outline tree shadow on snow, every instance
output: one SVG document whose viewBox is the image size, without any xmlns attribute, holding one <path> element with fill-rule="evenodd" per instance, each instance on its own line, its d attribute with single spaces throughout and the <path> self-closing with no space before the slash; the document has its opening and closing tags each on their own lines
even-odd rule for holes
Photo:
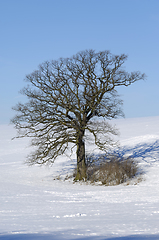
<svg viewBox="0 0 159 240">
<path fill-rule="evenodd" d="M 136 146 L 132 147 L 124 147 L 120 149 L 115 152 L 114 153 L 121 157 L 125 156 L 129 156 L 134 159 L 136 158 L 140 158 L 145 162 L 151 164 L 151 162 L 159 162 L 159 140 L 154 141 L 156 142 L 150 143 L 145 143 L 137 144 Z M 147 158 L 152 158 L 150 159 L 147 162 Z"/>
<path fill-rule="evenodd" d="M 144 143 L 138 144 L 134 146 L 126 146 L 120 147 L 120 148 L 113 151 L 109 152 L 106 154 L 93 154 L 93 157 L 97 163 L 100 162 L 100 158 L 101 159 L 105 161 L 112 159 L 114 157 L 120 161 L 121 160 L 129 158 L 136 160 L 138 162 L 143 163 L 147 165 L 150 165 L 154 163 L 158 163 L 159 165 L 159 140 L 156 140 L 156 141 L 149 143 Z M 143 173 L 143 171 L 140 172 Z"/>
<path fill-rule="evenodd" d="M 14 234 L 4 235 L 0 235 L 0 240 L 145 240 L 159 240 L 159 235 L 134 235 L 130 236 L 114 237 L 104 237 L 100 236 L 96 237 L 90 236 L 92 237 L 71 237 L 73 236 L 68 237 L 66 232 L 66 237 L 65 234 Z"/>
</svg>

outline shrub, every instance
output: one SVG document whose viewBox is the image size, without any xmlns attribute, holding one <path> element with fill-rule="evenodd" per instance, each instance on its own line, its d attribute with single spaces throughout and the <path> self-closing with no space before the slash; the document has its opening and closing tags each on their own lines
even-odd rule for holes
<svg viewBox="0 0 159 240">
<path fill-rule="evenodd" d="M 89 155 L 88 157 L 87 155 L 87 180 L 91 181 L 93 183 L 97 182 L 101 182 L 104 185 L 117 185 L 125 182 L 133 178 L 137 175 L 138 171 L 138 166 L 136 162 L 131 158 L 123 158 L 116 156 L 109 156 L 109 158 L 104 155 L 99 155 L 101 156 L 97 157 L 93 155 Z"/>
</svg>

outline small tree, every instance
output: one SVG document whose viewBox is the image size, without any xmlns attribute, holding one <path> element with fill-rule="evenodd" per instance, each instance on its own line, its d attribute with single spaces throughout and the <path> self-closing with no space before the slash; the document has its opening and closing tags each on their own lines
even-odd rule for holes
<svg viewBox="0 0 159 240">
<path fill-rule="evenodd" d="M 57 156 L 64 154 L 70 143 L 77 147 L 77 171 L 76 180 L 81 180 L 86 178 L 85 147 L 85 143 L 84 139 L 86 131 L 90 132 L 94 137 L 95 143 L 101 150 L 106 149 L 111 142 L 111 137 L 101 138 L 101 134 L 116 134 L 116 131 L 104 120 L 101 125 L 94 121 L 95 117 L 101 117 L 105 120 L 115 118 L 123 113 L 120 107 L 122 102 L 118 97 L 116 87 L 124 85 L 127 86 L 137 81 L 145 78 L 145 75 L 137 72 L 128 73 L 121 68 L 128 56 L 124 55 L 113 55 L 108 51 L 99 52 L 97 53 L 93 50 L 87 50 L 78 53 L 72 57 L 64 59 L 62 58 L 57 61 L 47 61 L 40 65 L 38 70 L 26 76 L 25 80 L 30 84 L 20 92 L 28 97 L 29 101 L 25 104 L 19 103 L 14 108 L 18 113 L 12 120 L 18 132 L 18 137 L 32 137 L 32 145 L 37 147 L 35 151 L 28 160 L 30 164 L 42 164 L 54 162 Z"/>
</svg>

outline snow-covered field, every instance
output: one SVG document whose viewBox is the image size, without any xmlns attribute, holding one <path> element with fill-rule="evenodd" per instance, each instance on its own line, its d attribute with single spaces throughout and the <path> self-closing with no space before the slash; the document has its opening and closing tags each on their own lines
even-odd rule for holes
<svg viewBox="0 0 159 240">
<path fill-rule="evenodd" d="M 118 240 L 139 239 L 159 239 L 159 117 L 149 117 L 151 118 L 127 119 L 122 119 L 113 121 L 117 126 L 121 133 L 119 138 L 121 145 L 120 154 L 127 155 L 133 155 L 134 159 L 139 162 L 140 166 L 144 170 L 143 181 L 138 183 L 134 181 L 128 185 L 110 186 L 110 187 L 81 184 L 74 184 L 68 181 L 53 180 L 55 175 L 66 174 L 72 169 L 74 162 L 64 156 L 59 158 L 52 167 L 39 167 L 35 166 L 29 167 L 24 164 L 26 156 L 31 150 L 28 146 L 28 140 L 24 139 L 16 139 L 12 141 L 11 138 L 17 134 L 12 126 L 0 125 L 0 240 L 16 239 L 20 240 L 37 239 L 55 240 L 56 239 L 82 239 L 86 240 L 107 239 Z"/>
</svg>

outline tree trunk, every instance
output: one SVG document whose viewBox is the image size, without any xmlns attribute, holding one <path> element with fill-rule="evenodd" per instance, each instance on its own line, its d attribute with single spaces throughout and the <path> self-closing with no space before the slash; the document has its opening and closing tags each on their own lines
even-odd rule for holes
<svg viewBox="0 0 159 240">
<path fill-rule="evenodd" d="M 77 145 L 77 171 L 75 179 L 75 181 L 82 180 L 86 180 L 87 177 L 86 172 L 85 154 L 85 142 L 83 140 L 83 133 L 81 137 L 80 135 L 78 138 Z"/>
</svg>

